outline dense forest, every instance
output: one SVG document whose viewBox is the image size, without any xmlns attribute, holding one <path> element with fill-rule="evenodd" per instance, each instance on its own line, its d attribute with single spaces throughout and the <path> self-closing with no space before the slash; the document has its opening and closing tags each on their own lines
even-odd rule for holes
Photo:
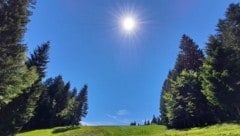
<svg viewBox="0 0 240 136">
<path fill-rule="evenodd" d="M 220 19 L 217 25 L 216 34 L 210 36 L 208 41 L 204 50 L 199 49 L 198 45 L 187 35 L 183 35 L 180 42 L 180 49 L 174 68 L 169 71 L 167 78 L 164 82 L 162 89 L 160 101 L 160 108 L 161 122 L 169 128 L 178 128 L 176 129 L 204 126 L 216 123 L 231 122 L 240 122 L 240 44 L 240 4 L 230 4 L 230 5 L 225 13 L 225 19 Z"/>
<path fill-rule="evenodd" d="M 47 64 L 49 61 L 49 54 L 50 43 L 48 42 L 44 43 L 37 47 L 29 57 L 27 55 L 27 45 L 23 41 L 24 35 L 26 31 L 26 26 L 29 21 L 29 18 L 35 5 L 35 1 L 31 0 L 0 0 L 0 76 L 0 136 L 11 136 L 22 130 L 30 130 L 38 128 L 46 128 L 67 125 L 79 125 L 81 118 L 87 116 L 88 105 L 88 101 L 87 97 L 88 93 L 88 88 L 86 84 L 79 92 L 76 88 L 72 89 L 69 82 L 66 83 L 60 75 L 54 78 L 50 78 L 46 79 L 46 74 Z"/>
</svg>

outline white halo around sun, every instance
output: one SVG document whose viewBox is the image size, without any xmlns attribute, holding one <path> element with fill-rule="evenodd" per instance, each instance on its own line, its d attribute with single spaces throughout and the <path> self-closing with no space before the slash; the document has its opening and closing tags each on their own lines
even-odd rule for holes
<svg viewBox="0 0 240 136">
<path fill-rule="evenodd" d="M 145 29 L 147 21 L 146 16 L 144 7 L 138 7 L 140 6 L 136 3 L 128 3 L 124 4 L 124 3 L 118 5 L 111 10 L 110 13 L 113 16 L 111 25 L 112 25 L 114 30 L 116 30 L 118 39 L 121 39 L 121 42 L 123 42 L 127 41 L 127 43 L 131 43 L 131 45 L 136 44 L 136 42 L 139 42 L 139 40 L 142 40 L 143 33 L 146 31 Z"/>
<path fill-rule="evenodd" d="M 130 38 L 136 37 L 139 33 L 142 28 L 141 22 L 139 16 L 136 12 L 130 10 L 128 11 L 129 10 L 124 10 L 124 12 L 122 12 L 118 18 L 118 24 L 117 22 L 119 30 L 124 36 L 125 37 L 129 39 Z"/>
<path fill-rule="evenodd" d="M 135 30 L 137 23 L 134 17 L 130 16 L 127 16 L 123 18 L 122 23 L 122 28 L 127 32 L 131 32 Z"/>
</svg>

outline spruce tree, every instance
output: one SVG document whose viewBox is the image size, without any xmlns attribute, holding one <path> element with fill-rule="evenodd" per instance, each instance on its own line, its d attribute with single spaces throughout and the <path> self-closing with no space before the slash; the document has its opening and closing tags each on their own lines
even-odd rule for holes
<svg viewBox="0 0 240 136">
<path fill-rule="evenodd" d="M 50 44 L 51 43 L 47 42 L 39 46 L 35 49 L 33 53 L 26 63 L 28 67 L 32 67 L 32 66 L 36 67 L 39 77 L 38 79 L 32 86 L 29 90 L 28 93 L 22 95 L 28 96 L 30 96 L 25 98 L 28 102 L 23 103 L 28 106 L 26 110 L 29 111 L 25 113 L 25 115 L 29 115 L 26 123 L 23 128 L 23 130 L 27 130 L 31 128 L 31 125 L 29 124 L 33 123 L 31 119 L 34 116 L 35 112 L 35 108 L 37 107 L 38 99 L 39 101 L 41 94 L 44 92 L 42 91 L 46 91 L 46 87 L 43 84 L 43 78 L 45 78 L 46 73 L 47 63 L 49 62 L 48 51 L 49 53 Z M 30 109 L 32 110 L 29 110 Z"/>
<path fill-rule="evenodd" d="M 34 72 L 34 68 L 27 68 L 25 64 L 26 60 L 26 46 L 21 43 L 26 27 L 30 13 L 29 8 L 30 4 L 28 0 L 21 0 L 17 1 L 13 0 L 5 0 L 1 1 L 0 12 L 0 55 L 1 53 L 0 60 L 0 68 L 1 66 L 0 75 L 0 110 L 15 98 L 19 95 L 23 93 L 23 89 L 24 90 L 32 85 L 37 78 L 37 76 Z"/>
<path fill-rule="evenodd" d="M 41 81 L 45 74 L 44 70 L 45 71 L 48 60 L 48 51 L 49 47 L 48 43 L 41 46 L 40 46 L 34 51 L 34 55 L 31 55 L 31 58 L 29 59 L 27 63 L 28 63 L 28 67 L 35 67 L 40 70 L 37 70 L 38 73 L 42 73 L 42 76 L 39 76 L 38 80 L 29 88 L 26 90 L 16 98 L 11 101 L 6 108 L 8 112 L 7 116 L 3 116 L 5 115 L 4 113 L 0 115 L 0 116 L 5 117 L 0 119 L 0 121 L 5 123 L 5 124 L 9 123 L 9 124 L 5 126 L 9 128 L 12 127 L 12 131 L 15 132 L 20 131 L 23 126 L 34 116 L 34 111 L 37 105 L 36 104 L 39 99 L 40 94 L 41 94 L 44 89 L 43 84 L 42 86 Z M 12 119 L 15 123 L 10 122 Z M 28 62 L 31 62 L 33 63 L 29 63 Z"/>
<path fill-rule="evenodd" d="M 219 20 L 217 27 L 217 34 L 210 37 L 206 48 L 207 52 L 207 58 L 203 66 L 203 70 L 202 78 L 203 82 L 202 87 L 203 85 L 203 91 L 205 95 L 211 104 L 215 107 L 216 113 L 222 113 L 218 115 L 220 121 L 231 121 L 235 120 L 240 121 L 240 90 L 239 92 L 240 84 L 240 55 L 239 57 L 240 51 L 240 20 L 239 22 L 240 14 L 240 4 L 231 4 L 227 10 L 224 19 Z"/>
<path fill-rule="evenodd" d="M 173 98 L 172 96 L 173 100 L 172 106 L 171 104 L 169 108 L 172 114 L 169 118 L 169 126 L 175 128 L 187 128 L 192 127 L 203 126 L 215 123 L 215 119 L 213 115 L 213 112 L 209 106 L 207 101 L 204 95 L 202 94 L 201 89 L 201 82 L 200 82 L 198 73 L 191 70 L 183 70 L 181 74 L 177 77 L 176 81 L 173 81 L 172 91 Z"/>
<path fill-rule="evenodd" d="M 154 114 L 153 117 L 151 121 L 152 126 L 153 125 L 157 125 L 158 124 L 158 120 L 155 116 Z"/>
<path fill-rule="evenodd" d="M 182 71 L 183 70 L 188 70 L 199 71 L 200 65 L 201 67 L 203 62 L 204 56 L 202 51 L 191 38 L 184 34 L 181 39 L 180 46 L 180 51 L 177 57 L 176 63 L 174 68 L 175 74 L 179 75 Z"/>
<path fill-rule="evenodd" d="M 166 125 L 171 128 L 184 128 L 198 126 L 202 126 L 207 124 L 211 124 L 215 121 L 213 118 L 209 118 L 209 116 L 212 117 L 212 113 L 208 105 L 207 101 L 201 91 L 201 82 L 199 78 L 199 72 L 203 62 L 204 58 L 203 53 L 193 41 L 192 39 L 185 35 L 183 35 L 181 40 L 180 47 L 180 51 L 178 55 L 174 69 L 169 74 L 167 79 L 165 80 L 161 96 L 161 116 L 162 122 Z"/>
<path fill-rule="evenodd" d="M 26 45 L 22 43 L 22 39 L 24 35 L 26 29 L 26 25 L 29 20 L 29 15 L 31 15 L 30 6 L 34 6 L 31 0 L 1 0 L 0 3 L 0 68 L 1 66 L 0 75 L 0 135 L 8 136 L 9 135 L 14 135 L 22 126 L 27 121 L 29 116 L 25 114 L 27 112 L 26 107 L 28 106 L 23 103 L 27 101 L 24 97 L 32 97 L 23 95 L 29 92 L 29 89 L 38 78 L 38 76 L 35 67 L 27 67 L 25 63 L 27 62 L 26 53 Z"/>
<path fill-rule="evenodd" d="M 167 113 L 166 105 L 168 105 L 169 99 L 167 98 L 163 98 L 166 96 L 164 96 L 167 92 L 171 92 L 171 81 L 173 77 L 172 72 L 173 71 L 169 71 L 167 78 L 164 82 L 163 85 L 160 97 L 160 114 L 161 122 L 164 124 L 168 124 L 168 120 Z"/>
<path fill-rule="evenodd" d="M 86 116 L 88 112 L 88 87 L 89 86 L 85 85 L 84 86 L 76 98 L 77 104 L 75 108 L 75 112 L 76 112 L 73 122 L 74 125 L 79 125 L 79 124 L 82 119 L 82 117 L 86 117 Z"/>
<path fill-rule="evenodd" d="M 79 125 L 81 118 L 86 116 L 88 107 L 87 100 L 87 86 L 83 86 L 85 87 L 78 93 L 75 87 L 71 92 L 70 87 L 71 89 L 70 82 L 65 83 L 60 75 L 54 78 L 50 78 L 45 81 L 44 86 L 46 89 L 42 94 L 38 103 L 38 107 L 37 107 L 35 112 L 36 112 L 35 116 L 33 117 L 27 125 L 26 130 L 38 129 L 45 128 L 60 126 Z"/>
<path fill-rule="evenodd" d="M 34 51 L 33 54 L 31 54 L 29 59 L 28 59 L 27 63 L 26 63 L 28 67 L 36 66 L 35 67 L 37 68 L 37 72 L 39 76 L 39 82 L 42 82 L 42 79 L 45 78 L 46 74 L 47 65 L 49 61 L 49 57 L 48 53 L 49 55 L 50 42 L 45 42 L 47 43 L 43 43 L 40 47 L 39 45 Z"/>
</svg>

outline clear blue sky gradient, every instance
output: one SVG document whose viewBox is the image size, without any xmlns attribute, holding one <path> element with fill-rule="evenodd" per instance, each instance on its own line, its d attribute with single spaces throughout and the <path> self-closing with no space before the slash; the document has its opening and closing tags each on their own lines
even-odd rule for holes
<svg viewBox="0 0 240 136">
<path fill-rule="evenodd" d="M 48 77 L 53 77 L 61 74 L 65 81 L 70 81 L 72 86 L 81 89 L 84 84 L 89 84 L 89 114 L 82 121 L 96 125 L 127 125 L 134 120 L 140 123 L 146 119 L 151 119 L 154 114 L 159 116 L 159 105 L 160 93 L 163 82 L 167 75 L 169 69 L 173 68 L 177 54 L 179 50 L 179 44 L 182 34 L 188 34 L 203 50 L 210 34 L 215 34 L 216 25 L 219 19 L 224 17 L 225 11 L 229 4 L 239 0 L 38 0 L 37 4 L 30 22 L 28 28 L 24 41 L 28 44 L 29 48 L 28 52 L 32 52 L 36 46 L 48 40 L 51 42 L 50 59 L 47 72 Z M 116 16 L 120 16 L 120 12 L 128 10 L 129 9 L 137 14 L 142 24 L 134 36 L 125 38 L 119 28 Z"/>
</svg>

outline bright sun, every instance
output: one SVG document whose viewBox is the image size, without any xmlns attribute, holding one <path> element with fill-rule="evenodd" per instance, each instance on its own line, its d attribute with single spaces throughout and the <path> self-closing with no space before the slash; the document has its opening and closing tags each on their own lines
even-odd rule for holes
<svg viewBox="0 0 240 136">
<path fill-rule="evenodd" d="M 136 26 L 136 21 L 133 17 L 129 16 L 127 16 L 123 18 L 122 23 L 122 28 L 127 32 L 133 32 L 135 30 Z"/>
<path fill-rule="evenodd" d="M 143 8 L 141 8 L 136 5 L 137 4 L 132 3 L 132 4 L 127 3 L 127 4 L 120 5 L 116 8 L 114 8 L 114 11 L 111 11 L 112 16 L 113 14 L 114 20 L 113 18 L 114 30 L 116 27 L 118 32 L 119 31 L 120 36 L 122 36 L 125 40 L 133 42 L 136 42 L 142 34 L 144 31 L 144 27 L 145 29 L 146 22 L 143 12 L 141 12 L 145 10 L 139 10 Z"/>
</svg>

